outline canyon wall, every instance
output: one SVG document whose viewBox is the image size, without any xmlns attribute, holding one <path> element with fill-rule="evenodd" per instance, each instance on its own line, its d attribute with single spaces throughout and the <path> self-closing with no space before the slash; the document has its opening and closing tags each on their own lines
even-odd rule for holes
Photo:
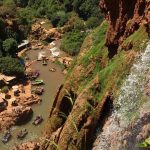
<svg viewBox="0 0 150 150">
<path fill-rule="evenodd" d="M 109 53 L 110 57 L 112 57 L 117 53 L 117 49 L 119 45 L 120 44 L 130 35 L 139 28 L 141 24 L 144 24 L 147 28 L 147 32 L 150 32 L 150 1 L 148 0 L 131 0 L 101 0 L 99 4 L 102 11 L 105 15 L 105 17 L 109 22 L 109 28 L 107 34 L 107 38 L 106 45 L 107 45 L 109 49 Z"/>
<path fill-rule="evenodd" d="M 130 70 L 131 65 L 138 54 L 142 45 L 145 45 L 148 38 L 150 21 L 150 0 L 100 0 L 100 8 L 105 15 L 106 21 L 101 24 L 99 28 L 95 29 L 85 40 L 82 46 L 81 51 L 77 59 L 75 59 L 69 71 L 64 85 L 62 85 L 57 94 L 49 117 L 45 131 L 46 138 L 55 143 L 62 150 L 70 149 L 73 150 L 88 149 L 92 145 L 97 125 L 103 126 L 112 107 L 113 98 L 116 94 L 125 76 Z M 53 143 L 48 149 L 55 149 Z"/>
</svg>

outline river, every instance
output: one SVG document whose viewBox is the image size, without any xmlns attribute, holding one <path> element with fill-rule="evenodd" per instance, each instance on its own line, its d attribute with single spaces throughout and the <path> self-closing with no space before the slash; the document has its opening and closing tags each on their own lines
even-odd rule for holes
<svg viewBox="0 0 150 150">
<path fill-rule="evenodd" d="M 42 102 L 39 104 L 32 105 L 33 113 L 34 111 L 32 119 L 27 123 L 23 125 L 19 126 L 16 126 L 12 127 L 12 137 L 10 141 L 6 144 L 3 144 L 0 140 L 0 150 L 7 150 L 11 149 L 14 144 L 17 143 L 22 143 L 31 140 L 33 140 L 41 136 L 42 135 L 42 131 L 45 125 L 53 103 L 54 98 L 59 87 L 63 82 L 64 80 L 64 74 L 62 73 L 62 69 L 57 65 L 49 61 L 47 66 L 43 66 L 41 61 L 35 61 L 31 66 L 32 69 L 34 70 L 38 70 L 40 71 L 40 75 L 39 79 L 43 79 L 45 84 L 44 87 L 45 92 L 44 93 L 41 97 L 42 98 Z M 31 61 L 37 59 L 39 51 L 41 50 L 30 50 L 26 52 L 26 53 L 30 60 L 28 61 Z M 44 120 L 44 122 L 38 126 L 36 126 L 32 125 L 33 119 L 39 114 L 43 116 Z M 21 141 L 16 138 L 18 132 L 22 129 L 23 129 L 26 128 L 28 132 L 28 134 L 24 140 L 21 140 Z M 56 72 L 50 72 L 49 69 L 54 67 L 55 69 L 56 67 Z M 51 54 L 50 53 L 48 50 L 46 52 L 47 56 Z M 66 54 L 62 52 L 59 54 L 64 55 Z M 2 138 L 2 133 L 1 136 Z"/>
</svg>

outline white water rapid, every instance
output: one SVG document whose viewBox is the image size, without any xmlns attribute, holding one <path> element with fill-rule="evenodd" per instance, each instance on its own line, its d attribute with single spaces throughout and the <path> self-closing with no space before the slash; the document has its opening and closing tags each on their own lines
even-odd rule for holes
<svg viewBox="0 0 150 150">
<path fill-rule="evenodd" d="M 129 124 L 135 115 L 138 115 L 135 113 L 140 113 L 140 108 L 142 107 L 143 103 L 142 98 L 141 98 L 144 92 L 144 87 L 146 83 L 146 78 L 148 71 L 150 68 L 150 42 L 149 42 L 145 50 L 136 61 L 133 65 L 130 71 L 130 73 L 126 80 L 124 82 L 120 90 L 119 96 L 118 97 L 114 102 L 114 107 L 115 107 L 111 115 L 105 123 L 102 129 L 98 131 L 97 132 L 97 137 L 93 145 L 93 150 L 128 150 L 125 148 L 123 148 L 124 143 L 123 142 L 122 136 L 129 125 Z"/>
</svg>

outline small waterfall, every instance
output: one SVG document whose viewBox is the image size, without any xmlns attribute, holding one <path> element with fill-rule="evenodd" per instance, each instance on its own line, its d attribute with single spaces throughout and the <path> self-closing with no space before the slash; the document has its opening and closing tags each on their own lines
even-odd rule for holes
<svg viewBox="0 0 150 150">
<path fill-rule="evenodd" d="M 125 81 L 120 90 L 119 96 L 114 102 L 114 109 L 111 115 L 108 119 L 103 127 L 100 131 L 97 131 L 97 138 L 93 146 L 93 150 L 126 150 L 128 149 L 122 147 L 123 143 L 123 134 L 133 119 L 133 117 L 137 114 L 135 113 L 140 113 L 140 108 L 142 107 L 143 101 L 141 97 L 142 97 L 144 91 L 144 87 L 146 83 L 146 78 L 148 71 L 150 67 L 150 44 L 149 42 L 146 48 L 145 52 L 140 55 L 140 56 L 133 65 L 131 69 L 130 74 Z"/>
</svg>

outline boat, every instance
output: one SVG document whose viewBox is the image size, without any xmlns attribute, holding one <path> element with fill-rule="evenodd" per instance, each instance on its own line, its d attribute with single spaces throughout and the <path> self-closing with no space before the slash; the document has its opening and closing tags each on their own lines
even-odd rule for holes
<svg viewBox="0 0 150 150">
<path fill-rule="evenodd" d="M 17 138 L 21 140 L 25 138 L 28 133 L 29 132 L 25 129 L 21 130 L 17 135 Z"/>
<path fill-rule="evenodd" d="M 8 130 L 3 137 L 2 140 L 2 141 L 4 144 L 8 142 L 10 141 L 8 140 L 10 140 L 12 135 L 11 134 Z"/>
<path fill-rule="evenodd" d="M 42 64 L 44 65 L 47 65 L 47 61 L 45 60 L 44 59 Z"/>
<path fill-rule="evenodd" d="M 54 72 L 56 72 L 56 69 L 54 68 L 50 68 L 49 71 Z"/>
<path fill-rule="evenodd" d="M 27 73 L 27 77 L 32 80 L 37 79 L 40 75 L 40 74 L 39 70 L 34 70 L 36 71 L 32 71 Z"/>
<path fill-rule="evenodd" d="M 32 85 L 40 85 L 44 84 L 43 80 L 38 79 L 34 81 L 33 80 Z"/>
<path fill-rule="evenodd" d="M 40 73 L 37 69 L 36 71 L 32 73 L 32 79 L 35 79 L 39 77 Z"/>
<path fill-rule="evenodd" d="M 40 115 L 36 116 L 36 117 L 33 122 L 32 124 L 36 126 L 40 124 L 41 122 L 42 124 L 43 118 L 41 115 Z"/>
<path fill-rule="evenodd" d="M 38 95 L 42 95 L 44 91 L 44 88 L 42 87 L 38 87 L 34 89 L 33 88 L 32 92 Z"/>
</svg>

